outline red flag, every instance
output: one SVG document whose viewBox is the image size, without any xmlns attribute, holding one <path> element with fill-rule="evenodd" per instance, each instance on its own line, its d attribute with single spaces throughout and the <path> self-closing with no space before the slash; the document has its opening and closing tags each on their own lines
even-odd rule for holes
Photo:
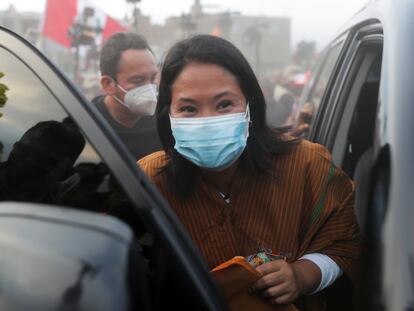
<svg viewBox="0 0 414 311">
<path fill-rule="evenodd" d="M 128 30 L 124 27 L 118 22 L 109 16 L 107 16 L 106 22 L 105 26 L 103 30 L 102 39 L 103 42 L 113 34 L 119 32 L 124 32 Z"/>
<path fill-rule="evenodd" d="M 68 36 L 68 32 L 73 24 L 77 21 L 81 22 L 85 21 L 84 16 L 85 12 L 92 11 L 93 16 L 88 19 L 88 23 L 91 22 L 93 27 L 101 29 L 101 32 L 96 34 L 95 42 L 98 46 L 106 39 L 114 33 L 127 31 L 128 29 L 112 18 L 89 0 L 47 0 L 47 2 L 43 24 L 42 33 L 44 36 L 66 47 L 70 47 L 71 43 Z"/>
<path fill-rule="evenodd" d="M 67 36 L 68 29 L 69 29 L 73 22 L 74 18 L 77 14 L 77 0 L 48 0 L 46 8 L 42 33 L 45 37 L 47 37 L 64 46 L 70 47 L 70 42 Z"/>
</svg>

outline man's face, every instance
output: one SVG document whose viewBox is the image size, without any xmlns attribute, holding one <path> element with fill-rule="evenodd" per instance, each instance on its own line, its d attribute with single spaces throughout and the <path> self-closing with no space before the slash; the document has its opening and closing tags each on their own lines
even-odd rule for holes
<svg viewBox="0 0 414 311">
<path fill-rule="evenodd" d="M 153 54 L 147 49 L 138 50 L 134 49 L 123 51 L 118 66 L 118 70 L 116 79 L 118 84 L 127 91 L 128 91 L 137 87 L 151 83 L 156 83 L 156 77 L 158 71 Z M 119 99 L 123 101 L 125 94 L 120 88 L 116 88 L 116 94 Z"/>
</svg>

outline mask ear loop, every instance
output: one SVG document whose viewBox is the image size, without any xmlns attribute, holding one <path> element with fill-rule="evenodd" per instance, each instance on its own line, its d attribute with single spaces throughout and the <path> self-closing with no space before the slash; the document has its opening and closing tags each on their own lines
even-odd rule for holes
<svg viewBox="0 0 414 311">
<path fill-rule="evenodd" d="M 116 87 L 120 88 L 125 94 L 128 92 L 128 91 L 123 88 L 118 82 L 117 84 L 117 81 L 111 77 L 112 82 L 115 83 Z"/>
<path fill-rule="evenodd" d="M 247 102 L 246 109 L 245 117 L 249 124 L 250 125 L 254 122 L 251 120 L 250 109 L 250 104 L 251 103 Z"/>
<path fill-rule="evenodd" d="M 252 122 L 250 118 L 250 106 L 249 102 L 247 102 L 246 109 L 245 118 L 248 123 L 248 126 L 246 128 L 246 140 L 249 136 L 249 127 L 251 126 Z"/>
<path fill-rule="evenodd" d="M 119 88 L 126 94 L 127 92 L 122 86 L 118 84 L 116 80 L 114 78 L 110 77 L 113 83 L 115 83 L 115 86 Z M 112 95 L 113 98 L 120 104 L 124 106 L 126 106 L 123 101 L 120 100 L 116 95 Z"/>
</svg>

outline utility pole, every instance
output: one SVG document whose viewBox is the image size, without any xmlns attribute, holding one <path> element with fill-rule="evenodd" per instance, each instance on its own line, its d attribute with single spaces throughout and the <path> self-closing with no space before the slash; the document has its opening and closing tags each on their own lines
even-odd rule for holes
<svg viewBox="0 0 414 311">
<path fill-rule="evenodd" d="M 253 48 L 253 52 L 255 61 L 255 66 L 256 76 L 260 76 L 261 65 L 260 52 L 260 47 L 262 39 L 262 34 L 259 28 L 259 26 L 256 21 L 256 23 L 255 23 L 248 27 L 244 33 L 244 39 L 245 43 Z"/>
<path fill-rule="evenodd" d="M 181 17 L 180 25 L 183 32 L 183 38 L 186 38 L 192 35 L 197 29 L 197 24 L 190 14 L 182 14 Z"/>
<path fill-rule="evenodd" d="M 133 6 L 132 14 L 133 20 L 133 27 L 135 32 L 137 32 L 139 31 L 139 27 L 138 22 L 139 22 L 140 10 L 137 6 L 137 4 L 141 2 L 141 0 L 126 0 L 127 3 L 131 3 Z"/>
</svg>

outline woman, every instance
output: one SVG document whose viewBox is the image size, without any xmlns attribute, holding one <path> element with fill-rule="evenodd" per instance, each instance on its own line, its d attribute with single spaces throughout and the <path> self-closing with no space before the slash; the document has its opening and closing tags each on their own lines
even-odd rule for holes
<svg viewBox="0 0 414 311">
<path fill-rule="evenodd" d="M 247 256 L 264 247 L 287 257 L 286 261 L 281 260 L 271 261 L 256 268 L 264 275 L 251 289 L 271 303 L 280 304 L 293 302 L 303 295 L 319 291 L 328 286 L 344 272 L 352 278 L 357 258 L 358 229 L 353 212 L 353 184 L 342 171 L 332 165 L 330 155 L 323 147 L 303 140 L 295 140 L 271 130 L 265 123 L 265 100 L 254 73 L 240 51 L 227 41 L 213 36 L 200 35 L 176 44 L 168 53 L 162 70 L 157 108 L 157 124 L 164 151 L 154 153 L 139 161 L 139 165 L 147 173 L 175 211 L 198 246 L 211 268 L 237 255 Z"/>
</svg>

